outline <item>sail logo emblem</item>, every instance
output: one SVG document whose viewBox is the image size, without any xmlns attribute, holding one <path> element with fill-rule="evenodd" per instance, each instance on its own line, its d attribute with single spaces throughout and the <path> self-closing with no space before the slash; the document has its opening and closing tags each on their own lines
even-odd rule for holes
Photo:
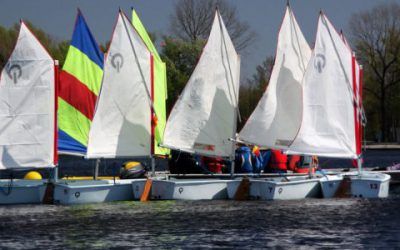
<svg viewBox="0 0 400 250">
<path fill-rule="evenodd" d="M 119 74 L 121 68 L 122 68 L 124 63 L 124 59 L 122 55 L 119 53 L 115 53 L 117 54 L 112 55 L 111 61 L 112 67 L 116 69 Z"/>
<path fill-rule="evenodd" d="M 322 72 L 326 64 L 326 60 L 324 55 L 320 54 L 317 54 L 314 60 L 314 68 L 317 69 L 319 73 L 323 73 Z"/>
<path fill-rule="evenodd" d="M 15 64 L 11 66 L 6 70 L 8 77 L 14 81 L 14 84 L 16 84 L 18 83 L 18 79 L 22 76 L 22 69 L 20 65 L 16 64 Z"/>
</svg>

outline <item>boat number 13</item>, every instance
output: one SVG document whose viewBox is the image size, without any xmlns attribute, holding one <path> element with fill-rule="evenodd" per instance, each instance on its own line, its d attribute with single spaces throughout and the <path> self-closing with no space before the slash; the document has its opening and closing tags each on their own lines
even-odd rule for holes
<svg viewBox="0 0 400 250">
<path fill-rule="evenodd" d="M 370 189 L 377 189 L 378 187 L 379 186 L 375 183 L 371 183 L 370 185 Z"/>
</svg>

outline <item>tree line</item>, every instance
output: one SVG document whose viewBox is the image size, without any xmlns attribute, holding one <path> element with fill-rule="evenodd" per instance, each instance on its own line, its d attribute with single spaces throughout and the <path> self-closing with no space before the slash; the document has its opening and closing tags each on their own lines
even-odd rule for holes
<svg viewBox="0 0 400 250">
<path fill-rule="evenodd" d="M 400 5 L 395 3 L 386 3 L 377 6 L 370 10 L 354 13 L 349 22 L 349 36 L 352 46 L 356 51 L 357 57 L 364 69 L 364 106 L 368 122 L 366 129 L 366 140 L 370 141 L 389 142 L 398 141 L 400 133 Z M 251 30 L 248 24 L 240 20 L 237 9 L 225 0 L 205 0 L 201 1 L 189 0 L 178 0 L 175 5 L 174 11 L 171 16 L 169 33 L 158 39 L 151 33 L 151 37 L 160 44 L 160 55 L 167 65 L 168 94 L 167 107 L 169 112 L 184 87 L 195 67 L 209 33 L 214 16 L 214 9 L 219 9 L 234 43 L 239 53 L 244 51 L 253 44 L 257 36 L 255 32 Z M 259 100 L 267 88 L 275 57 L 266 54 L 265 60 L 257 66 L 253 75 L 241 82 L 239 98 L 239 109 L 241 113 L 242 120 L 237 129 L 242 127 L 255 108 Z M 68 50 L 69 40 L 58 41 L 41 29 L 27 22 L 27 24 L 53 57 L 59 60 L 62 67 Z M 4 66 L 14 46 L 18 34 L 19 24 L 7 29 L 0 25 L 0 70 Z M 107 46 L 104 44 L 99 47 L 104 51 Z"/>
</svg>

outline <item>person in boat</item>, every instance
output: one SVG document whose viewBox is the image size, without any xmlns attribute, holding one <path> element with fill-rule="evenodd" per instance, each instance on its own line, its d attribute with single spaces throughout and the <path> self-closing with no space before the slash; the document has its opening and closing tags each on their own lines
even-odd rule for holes
<svg viewBox="0 0 400 250">
<path fill-rule="evenodd" d="M 291 155 L 289 158 L 288 165 L 288 169 L 294 172 L 295 173 L 309 173 L 310 169 L 310 165 L 311 167 L 311 173 L 315 173 L 316 170 L 318 166 L 318 160 L 317 156 L 307 156 Z"/>
<path fill-rule="evenodd" d="M 240 173 L 260 173 L 264 168 L 264 156 L 262 152 L 260 150 L 258 146 L 253 146 L 252 150 L 247 145 L 241 144 L 237 150 L 236 148 L 235 157 L 235 165 L 236 167 L 235 172 Z"/>
<path fill-rule="evenodd" d="M 273 149 L 272 151 L 271 149 L 271 158 L 267 167 L 265 170 L 265 172 L 270 173 L 286 173 L 288 168 L 287 167 L 288 162 L 288 158 L 286 154 L 284 154 L 281 150 L 277 150 Z"/>
<path fill-rule="evenodd" d="M 251 149 L 247 146 L 243 144 L 242 144 L 236 149 L 235 154 L 235 168 L 236 166 L 235 172 L 240 173 L 253 173 L 252 153 Z"/>
<path fill-rule="evenodd" d="M 221 174 L 224 172 L 225 172 L 226 166 L 224 159 L 220 157 L 212 157 L 202 156 L 201 159 L 201 165 L 204 170 L 210 173 L 214 173 Z"/>
<path fill-rule="evenodd" d="M 171 150 L 171 155 L 168 162 L 169 168 L 170 173 L 175 174 L 198 174 L 205 173 L 205 171 L 202 167 L 201 162 L 201 157 L 184 152 L 175 150 Z"/>
<path fill-rule="evenodd" d="M 259 173 L 263 171 L 264 170 L 265 162 L 265 161 L 269 161 L 269 153 L 268 149 L 267 152 L 261 152 L 260 148 L 257 146 L 253 146 L 252 152 L 252 156 L 253 172 L 255 173 Z"/>
<path fill-rule="evenodd" d="M 288 157 L 288 170 L 290 170 L 294 172 L 295 173 L 300 166 L 301 164 L 301 160 L 302 160 L 300 155 L 291 155 L 289 156 Z"/>
</svg>

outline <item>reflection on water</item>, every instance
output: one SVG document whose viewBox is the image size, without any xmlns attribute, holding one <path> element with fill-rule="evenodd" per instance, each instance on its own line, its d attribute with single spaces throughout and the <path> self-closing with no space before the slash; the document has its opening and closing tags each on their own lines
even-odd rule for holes
<svg viewBox="0 0 400 250">
<path fill-rule="evenodd" d="M 161 201 L 144 203 L 132 202 L 71 206 L 51 206 L 33 205 L 0 207 L 0 248 L 8 248 L 92 248 L 176 248 L 199 247 L 224 247 L 255 248 L 280 246 L 297 248 L 301 246 L 316 248 L 322 247 L 333 248 L 383 248 L 400 246 L 400 196 L 394 195 L 388 199 L 376 200 L 352 199 L 311 199 L 299 201 L 276 201 L 272 202 L 252 201 L 246 202 L 224 201 Z"/>
</svg>

